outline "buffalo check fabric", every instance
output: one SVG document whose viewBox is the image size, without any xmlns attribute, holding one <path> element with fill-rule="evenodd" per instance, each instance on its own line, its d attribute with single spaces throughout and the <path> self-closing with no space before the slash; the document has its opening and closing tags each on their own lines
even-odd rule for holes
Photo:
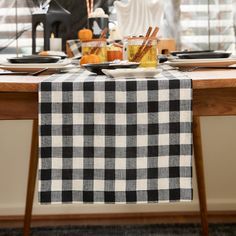
<svg viewBox="0 0 236 236">
<path fill-rule="evenodd" d="M 123 79 L 115 80 L 102 76 L 92 76 L 85 72 L 74 74 L 54 75 L 40 84 L 39 93 L 39 130 L 40 134 L 39 143 L 40 150 L 39 171 L 39 199 L 40 203 L 134 203 L 145 203 L 183 201 L 192 200 L 192 116 L 191 106 L 192 96 L 191 80 L 182 73 L 175 71 L 165 71 L 155 78 Z"/>
<path fill-rule="evenodd" d="M 67 40 L 67 43 L 74 57 L 81 57 L 81 53 L 80 48 L 81 50 L 81 41 L 77 39 L 73 40 Z"/>
</svg>

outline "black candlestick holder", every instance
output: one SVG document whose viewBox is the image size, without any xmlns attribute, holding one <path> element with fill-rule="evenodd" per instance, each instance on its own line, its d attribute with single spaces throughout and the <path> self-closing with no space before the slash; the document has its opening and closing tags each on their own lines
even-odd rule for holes
<svg viewBox="0 0 236 236">
<path fill-rule="evenodd" d="M 33 13 L 32 16 L 32 54 L 36 54 L 36 38 L 37 28 L 41 23 L 43 26 L 43 30 L 44 30 L 43 34 L 44 42 L 44 49 L 45 51 L 50 50 L 50 39 L 52 32 L 56 38 L 62 38 L 62 49 L 65 53 L 66 49 L 66 41 L 68 36 L 70 32 L 71 17 L 71 13 L 62 7 L 56 0 L 52 0 L 49 7 L 47 12 L 40 13 Z"/>
</svg>

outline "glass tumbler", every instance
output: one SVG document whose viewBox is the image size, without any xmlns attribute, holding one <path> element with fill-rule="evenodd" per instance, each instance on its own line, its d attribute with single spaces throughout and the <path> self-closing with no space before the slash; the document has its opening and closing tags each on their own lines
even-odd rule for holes
<svg viewBox="0 0 236 236">
<path fill-rule="evenodd" d="M 158 54 L 157 43 L 157 39 L 155 38 L 135 37 L 130 37 L 132 38 L 128 38 L 128 60 L 131 62 L 140 62 L 140 67 L 157 67 L 158 62 L 157 59 Z"/>
<path fill-rule="evenodd" d="M 91 54 L 95 54 L 99 56 L 100 62 L 106 62 L 107 60 L 107 48 L 106 39 L 93 39 L 91 40 L 82 42 L 82 55 Z"/>
</svg>

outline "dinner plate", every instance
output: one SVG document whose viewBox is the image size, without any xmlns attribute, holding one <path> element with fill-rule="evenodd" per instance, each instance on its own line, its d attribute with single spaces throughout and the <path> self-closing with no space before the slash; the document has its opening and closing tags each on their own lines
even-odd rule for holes
<svg viewBox="0 0 236 236">
<path fill-rule="evenodd" d="M 14 57 L 6 59 L 11 63 L 23 64 L 28 63 L 26 64 L 39 63 L 54 63 L 58 62 L 61 58 L 60 57 L 50 56 L 43 56 L 33 55 L 29 55 L 31 56 Z"/>
<path fill-rule="evenodd" d="M 83 67 L 89 71 L 93 73 L 95 73 L 99 75 L 103 75 L 104 74 L 102 70 L 105 69 L 109 69 L 111 70 L 121 68 L 136 68 L 138 67 L 140 63 L 132 62 L 120 62 L 116 63 L 112 62 L 104 62 L 106 63 L 90 64 L 84 64 Z"/>
<path fill-rule="evenodd" d="M 71 60 L 67 59 L 63 60 L 58 61 L 60 62 L 52 63 L 17 63 L 15 64 L 7 62 L 1 62 L 0 67 L 2 69 L 11 71 L 16 72 L 26 71 L 27 72 L 34 72 L 40 70 L 38 69 L 48 68 L 49 71 L 62 69 L 66 68 L 71 64 Z"/>
<path fill-rule="evenodd" d="M 219 58 L 217 59 L 169 59 L 169 61 L 167 62 L 165 62 L 165 64 L 176 67 L 222 67 L 220 66 L 225 67 L 230 66 L 236 64 L 236 58 Z"/>
<path fill-rule="evenodd" d="M 223 52 L 200 52 L 198 53 L 187 53 L 179 54 L 178 57 L 180 59 L 202 59 L 219 58 L 227 58 L 231 56 L 231 53 Z"/>
<path fill-rule="evenodd" d="M 161 69 L 151 68 L 129 68 L 125 69 L 123 68 L 121 69 L 116 69 L 112 70 L 108 69 L 103 69 L 102 72 L 106 75 L 113 78 L 138 78 L 142 77 L 147 78 L 145 77 L 151 78 L 149 77 L 154 77 L 159 74 L 162 70 Z"/>
<path fill-rule="evenodd" d="M 174 51 L 170 53 L 172 56 L 177 56 L 181 54 L 186 54 L 201 53 L 210 53 L 215 51 L 213 50 L 197 50 L 195 51 Z"/>
</svg>

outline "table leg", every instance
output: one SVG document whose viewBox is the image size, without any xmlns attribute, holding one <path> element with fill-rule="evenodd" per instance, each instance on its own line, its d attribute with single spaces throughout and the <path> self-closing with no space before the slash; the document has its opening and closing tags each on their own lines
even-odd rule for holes
<svg viewBox="0 0 236 236">
<path fill-rule="evenodd" d="M 200 124 L 200 117 L 194 115 L 193 120 L 193 136 L 194 152 L 194 156 L 196 169 L 196 173 L 198 190 L 200 209 L 202 232 L 203 236 L 207 236 L 208 234 L 208 222 L 207 211 L 206 192 L 205 188 L 204 171 L 203 156 L 202 152 L 202 148 Z"/>
<path fill-rule="evenodd" d="M 30 228 L 32 212 L 34 195 L 36 180 L 37 175 L 38 155 L 38 122 L 37 120 L 33 120 L 33 126 L 32 137 L 31 150 L 29 164 L 28 180 L 27 189 L 26 204 L 25 208 L 24 223 L 23 236 L 29 236 L 30 234 Z"/>
<path fill-rule="evenodd" d="M 193 121 L 193 132 L 194 154 L 195 161 L 197 180 L 198 190 L 200 206 L 200 210 L 203 235 L 206 236 L 208 235 L 208 226 L 207 211 L 206 196 L 204 176 L 203 162 L 202 147 L 201 142 L 200 119 L 199 117 L 194 116 Z M 31 149 L 29 169 L 28 179 L 27 192 L 25 212 L 24 225 L 24 236 L 29 236 L 33 202 L 35 187 L 37 173 L 38 157 L 38 121 L 34 119 L 33 124 L 32 141 L 31 145 Z"/>
</svg>

